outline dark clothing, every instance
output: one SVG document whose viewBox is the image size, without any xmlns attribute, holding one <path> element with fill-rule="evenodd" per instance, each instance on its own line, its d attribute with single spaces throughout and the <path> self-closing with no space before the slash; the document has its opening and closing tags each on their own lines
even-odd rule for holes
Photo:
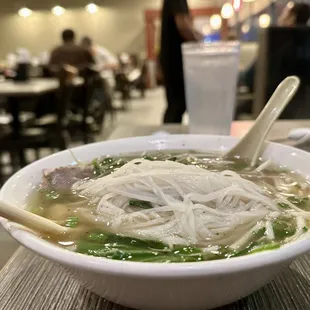
<svg viewBox="0 0 310 310">
<path fill-rule="evenodd" d="M 56 66 L 69 65 L 74 66 L 81 69 L 95 63 L 94 59 L 90 52 L 87 50 L 73 43 L 65 43 L 52 51 L 49 65 L 52 66 Z"/>
<path fill-rule="evenodd" d="M 254 92 L 254 82 L 255 74 L 256 60 L 246 71 L 241 73 L 240 75 L 239 84 L 241 86 L 246 86 L 249 88 L 249 92 Z"/>
<path fill-rule="evenodd" d="M 238 87 L 240 86 L 244 86 L 248 87 L 249 91 L 249 93 L 254 93 L 254 84 L 256 61 L 247 69 L 247 70 L 241 73 L 240 74 L 238 83 Z M 238 101 L 237 106 L 235 110 L 235 115 L 234 120 L 238 120 L 240 115 L 243 114 L 251 114 L 253 113 L 252 108 L 253 110 L 253 100 L 248 100 L 244 101 Z"/>
<path fill-rule="evenodd" d="M 164 0 L 162 14 L 162 28 L 161 45 L 160 62 L 164 79 L 164 83 L 166 88 L 166 94 L 168 107 L 167 108 L 164 119 L 164 123 L 180 123 L 186 108 L 185 97 L 183 67 L 181 44 L 185 41 L 178 29 L 175 20 L 175 16 L 178 14 L 184 14 L 188 16 L 189 12 L 187 0 Z"/>
<path fill-rule="evenodd" d="M 292 37 L 290 35 L 294 29 L 276 28 L 270 28 L 268 36 L 268 49 L 265 56 L 268 65 L 266 68 L 266 83 L 265 102 L 267 102 L 279 84 L 288 76 L 296 75 L 301 78 L 302 82 L 297 93 L 296 94 L 289 105 L 283 111 L 279 118 L 282 119 L 304 119 L 309 118 L 309 106 L 305 103 L 309 102 L 310 92 L 308 85 L 310 85 L 309 80 L 309 61 L 299 56 L 302 55 L 302 47 L 304 47 L 305 37 L 302 32 L 299 36 L 297 31 Z M 243 75 L 240 83 L 249 87 L 250 91 L 255 93 L 254 84 L 254 80 L 256 72 L 257 63 L 255 62 Z M 253 102 L 252 101 L 239 104 L 236 113 L 236 117 L 243 113 L 252 113 Z M 305 52 L 307 54 L 307 46 Z"/>
<path fill-rule="evenodd" d="M 164 117 L 164 123 L 181 123 L 183 114 L 186 110 L 186 103 L 184 85 L 182 65 L 178 70 L 171 71 L 169 68 L 163 70 L 164 80 L 166 92 L 167 108 Z"/>
<path fill-rule="evenodd" d="M 161 52 L 160 57 L 161 61 L 161 65 L 166 66 L 171 66 L 171 68 L 178 68 L 182 63 L 182 59 L 181 44 L 185 41 L 181 35 L 177 27 L 175 20 L 175 16 L 178 14 L 189 14 L 188 4 L 186 0 L 164 0 L 163 8 L 162 13 L 162 25 L 161 48 Z"/>
</svg>

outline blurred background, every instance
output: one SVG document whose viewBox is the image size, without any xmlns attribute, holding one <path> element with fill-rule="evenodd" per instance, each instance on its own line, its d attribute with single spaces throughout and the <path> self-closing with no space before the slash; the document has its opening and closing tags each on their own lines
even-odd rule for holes
<svg viewBox="0 0 310 310">
<path fill-rule="evenodd" d="M 117 0 L 109 0 L 99 1 L 93 5 L 89 5 L 85 0 L 71 0 L 65 1 L 63 6 L 53 0 L 40 1 L 36 0 L 21 1 L 17 0 L 8 1 L 4 0 L 1 5 L 0 34 L 1 45 L 0 50 L 0 56 L 3 60 L 8 53 L 15 51 L 17 47 L 27 47 L 33 55 L 37 56 L 45 50 L 49 50 L 58 43 L 60 32 L 65 28 L 72 28 L 80 35 L 90 34 L 95 41 L 106 46 L 116 54 L 123 52 L 137 53 L 143 57 L 150 52 L 148 44 L 154 45 L 157 41 L 157 35 L 160 31 L 160 18 L 161 0 L 131 0 L 127 1 Z M 281 6 L 286 4 L 286 1 L 255 0 L 257 1 L 240 1 L 239 17 L 242 22 L 245 40 L 257 40 L 257 29 L 260 25 L 265 27 L 272 22 L 273 11 L 271 7 L 277 2 L 278 10 L 281 10 Z M 203 29 L 206 34 L 211 34 L 213 27 L 215 31 L 220 26 L 225 29 L 227 23 L 217 23 L 217 19 L 213 17 L 214 22 L 210 26 L 210 17 L 219 12 L 225 1 L 220 0 L 189 0 L 189 7 L 194 9 L 193 16 L 198 27 Z M 229 17 L 229 24 L 233 25 L 236 20 L 228 6 L 223 12 L 225 17 Z M 262 18 L 261 14 L 268 14 L 269 17 Z"/>
</svg>

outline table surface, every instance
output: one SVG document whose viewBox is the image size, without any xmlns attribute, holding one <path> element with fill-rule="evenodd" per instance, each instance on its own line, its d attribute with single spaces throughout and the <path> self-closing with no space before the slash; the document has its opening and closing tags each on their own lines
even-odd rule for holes
<svg viewBox="0 0 310 310">
<path fill-rule="evenodd" d="M 29 96 L 38 95 L 54 91 L 59 87 L 59 83 L 58 79 L 54 78 L 33 78 L 26 82 L 15 82 L 11 80 L 6 80 L 0 83 L 0 96 Z M 82 78 L 78 77 L 74 79 L 73 83 L 76 87 L 80 85 L 84 82 Z"/>
<path fill-rule="evenodd" d="M 117 127 L 110 136 L 109 139 L 116 139 L 128 137 L 143 136 L 151 135 L 157 132 L 166 132 L 172 134 L 184 134 L 188 133 L 188 126 L 168 124 L 170 125 L 158 126 L 142 126 L 122 125 Z M 295 128 L 310 127 L 310 120 L 300 120 L 296 121 L 282 120 L 278 120 L 274 125 L 268 137 L 268 140 L 279 140 L 286 139 L 290 130 Z M 237 137 L 241 137 L 246 134 L 253 124 L 253 121 L 238 121 L 233 123 L 231 129 L 231 135 Z"/>
<path fill-rule="evenodd" d="M 107 301 L 84 288 L 75 280 L 70 277 L 61 267 L 21 247 L 0 272 L 0 310 L 105 310 L 123 310 L 128 309 Z M 305 310 L 310 309 L 310 253 L 295 261 L 273 281 L 253 294 L 233 304 L 220 308 L 224 310 Z M 110 139 L 115 139 L 133 136 L 148 135 L 158 131 L 165 131 L 171 133 L 186 133 L 188 129 L 184 126 L 172 125 L 160 127 L 156 126 L 136 127 L 120 126 L 111 134 Z M 308 121 L 278 122 L 269 137 L 271 139 L 278 139 L 285 138 L 287 133 L 291 128 L 302 127 L 310 127 L 310 120 Z M 242 135 L 251 127 L 251 122 L 238 122 L 233 125 L 232 131 L 234 135 Z"/>
</svg>

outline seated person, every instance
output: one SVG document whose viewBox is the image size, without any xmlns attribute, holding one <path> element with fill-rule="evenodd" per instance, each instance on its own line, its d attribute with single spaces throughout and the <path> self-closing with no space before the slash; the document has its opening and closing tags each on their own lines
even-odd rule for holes
<svg viewBox="0 0 310 310">
<path fill-rule="evenodd" d="M 49 60 L 47 70 L 50 76 L 58 76 L 61 68 L 66 68 L 70 73 L 70 79 L 77 75 L 77 71 L 86 68 L 95 63 L 94 59 L 90 52 L 75 43 L 75 35 L 74 31 L 70 29 L 67 29 L 62 32 L 62 37 L 63 43 L 59 46 L 52 50 Z M 42 99 L 43 104 L 39 104 L 36 112 L 37 116 L 40 116 L 54 112 L 55 108 L 53 104 L 55 101 L 55 93 L 45 95 Z M 83 102 L 79 99 L 81 98 L 82 87 L 75 87 L 74 91 L 72 96 L 74 97 L 73 101 L 76 101 L 78 106 L 82 106 Z"/>
<path fill-rule="evenodd" d="M 91 38 L 87 37 L 84 37 L 81 42 L 81 47 L 89 51 L 96 61 L 96 65 L 94 69 L 97 73 L 96 84 L 96 88 L 93 96 L 93 100 L 103 104 L 104 109 L 110 111 L 114 109 L 113 106 L 114 91 L 116 82 L 115 81 L 114 71 L 118 68 L 119 63 L 117 57 L 111 52 L 107 49 L 101 46 L 94 44 Z M 101 122 L 102 116 L 97 119 Z"/>
<path fill-rule="evenodd" d="M 57 70 L 61 66 L 66 65 L 70 65 L 75 67 L 79 69 L 82 69 L 95 63 L 94 58 L 88 50 L 80 46 L 75 43 L 75 35 L 74 31 L 70 29 L 67 29 L 62 32 L 62 36 L 63 44 L 53 50 L 50 57 L 49 64 L 52 71 Z"/>
<path fill-rule="evenodd" d="M 119 63 L 117 57 L 111 52 L 107 49 L 105 47 L 94 44 L 91 38 L 87 37 L 84 37 L 81 42 L 81 47 L 82 47 L 89 51 L 95 60 L 96 64 L 97 70 L 101 72 L 101 76 L 105 78 L 107 81 L 111 90 L 114 89 L 115 85 L 114 72 L 118 67 Z"/>
</svg>

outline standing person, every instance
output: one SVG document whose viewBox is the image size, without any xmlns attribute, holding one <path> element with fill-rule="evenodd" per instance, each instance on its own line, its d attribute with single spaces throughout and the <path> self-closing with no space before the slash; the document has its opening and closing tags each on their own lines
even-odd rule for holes
<svg viewBox="0 0 310 310">
<path fill-rule="evenodd" d="M 75 35 L 74 31 L 70 29 L 67 29 L 62 32 L 62 36 L 63 44 L 53 50 L 50 57 L 49 65 L 53 71 L 54 68 L 57 69 L 61 66 L 66 65 L 70 65 L 80 69 L 82 69 L 90 65 L 95 63 L 94 58 L 89 51 L 75 43 Z"/>
<path fill-rule="evenodd" d="M 183 42 L 192 41 L 199 41 L 203 37 L 194 28 L 192 19 L 189 10 L 187 0 L 164 0 L 162 12 L 162 31 L 161 40 L 160 63 L 166 89 L 167 105 L 167 109 L 164 116 L 164 123 L 181 123 L 183 115 L 186 109 L 183 68 L 182 53 L 181 46 Z"/>
<path fill-rule="evenodd" d="M 306 26 L 310 17 L 310 8 L 309 4 L 305 3 L 299 3 L 289 2 L 280 15 L 277 22 L 278 26 L 285 27 Z"/>
</svg>

